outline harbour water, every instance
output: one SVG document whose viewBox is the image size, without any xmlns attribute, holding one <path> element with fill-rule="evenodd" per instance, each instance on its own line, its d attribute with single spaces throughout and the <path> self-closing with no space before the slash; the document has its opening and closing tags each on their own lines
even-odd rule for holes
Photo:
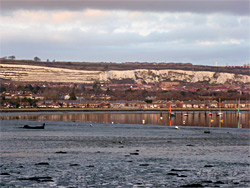
<svg viewBox="0 0 250 188">
<path fill-rule="evenodd" d="M 181 124 L 184 120 L 178 120 L 179 117 L 185 118 L 183 114 L 178 114 L 170 121 L 167 113 L 162 112 L 163 122 L 158 124 L 160 113 L 75 113 L 45 113 L 41 114 L 35 113 L 30 114 L 26 113 L 19 114 L 7 113 L 1 115 L 1 134 L 0 138 L 1 156 L 1 178 L 0 187 L 7 187 L 101 187 L 211 187 L 250 187 L 249 170 L 249 149 L 250 133 L 247 113 L 242 113 L 240 119 L 242 125 L 238 129 L 238 124 L 230 124 L 234 119 L 234 114 L 224 113 L 223 117 L 227 116 L 221 128 L 214 124 L 219 116 L 214 115 L 206 117 L 214 120 L 211 125 L 197 126 L 201 120 L 196 119 L 201 115 L 196 113 L 187 115 L 186 125 Z M 26 124 L 33 126 L 41 125 L 41 123 L 46 123 L 45 129 L 38 130 L 21 128 Z M 145 124 L 140 123 L 145 118 Z"/>
<path fill-rule="evenodd" d="M 130 112 L 120 112 L 115 112 L 48 112 L 50 113 L 43 112 L 35 113 L 5 113 L 0 116 L 1 120 L 22 120 L 45 121 L 61 121 L 68 122 L 72 121 L 81 122 L 104 123 L 125 124 L 145 124 L 160 125 L 171 126 L 169 125 L 178 126 L 188 126 L 211 127 L 234 128 L 250 128 L 250 111 L 242 111 L 239 116 L 235 111 L 222 111 L 222 115 L 218 115 L 218 111 L 209 112 L 201 111 L 185 111 L 175 112 L 173 117 L 170 118 L 169 112 L 152 112 L 142 112 L 138 111 Z"/>
</svg>

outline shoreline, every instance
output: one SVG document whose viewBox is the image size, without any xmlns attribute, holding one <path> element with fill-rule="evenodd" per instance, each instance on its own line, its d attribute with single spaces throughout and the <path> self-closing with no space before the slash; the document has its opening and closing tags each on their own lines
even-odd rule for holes
<svg viewBox="0 0 250 188">
<path fill-rule="evenodd" d="M 66 112 L 70 111 L 77 112 L 90 112 L 88 111 L 95 112 L 102 112 L 125 111 L 163 111 L 167 112 L 171 110 L 169 108 L 145 108 L 14 108 L 6 109 L 2 108 L 1 107 L 0 112 Z M 188 111 L 186 112 L 195 111 L 235 111 L 235 112 L 239 109 L 233 108 L 221 108 L 223 109 L 217 108 L 206 108 L 208 109 L 200 108 L 172 108 L 171 111 L 173 112 L 176 111 Z M 240 108 L 240 111 L 250 111 L 250 108 Z"/>
</svg>

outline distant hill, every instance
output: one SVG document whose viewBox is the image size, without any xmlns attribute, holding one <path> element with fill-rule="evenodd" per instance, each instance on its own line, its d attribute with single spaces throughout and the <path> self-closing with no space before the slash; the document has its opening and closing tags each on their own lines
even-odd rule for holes
<svg viewBox="0 0 250 188">
<path fill-rule="evenodd" d="M 98 81 L 106 83 L 116 83 L 120 82 L 125 83 L 141 83 L 145 84 L 149 83 L 170 82 L 192 83 L 205 82 L 212 84 L 241 84 L 250 83 L 249 69 L 238 67 L 231 68 L 227 67 L 219 67 L 195 65 L 188 63 L 185 64 L 181 63 L 91 63 L 83 62 L 85 63 L 75 62 L 37 62 L 29 60 L 1 60 L 0 75 L 0 79 L 7 79 L 15 81 L 34 82 L 60 82 L 83 83 L 93 83 L 94 81 Z"/>
<path fill-rule="evenodd" d="M 97 71 L 120 70 L 130 70 L 141 69 L 162 70 L 167 69 L 178 70 L 201 71 L 207 71 L 229 73 L 239 74 L 246 75 L 250 75 L 249 69 L 241 67 L 242 66 L 226 67 L 207 66 L 201 65 L 193 65 L 190 63 L 149 63 L 145 62 L 143 63 L 135 62 L 119 63 L 97 62 L 43 62 L 45 61 L 36 62 L 32 60 L 16 60 L 2 59 L 0 62 L 2 64 L 32 65 L 39 66 L 51 67 L 60 68 L 80 70 L 93 70 Z"/>
</svg>

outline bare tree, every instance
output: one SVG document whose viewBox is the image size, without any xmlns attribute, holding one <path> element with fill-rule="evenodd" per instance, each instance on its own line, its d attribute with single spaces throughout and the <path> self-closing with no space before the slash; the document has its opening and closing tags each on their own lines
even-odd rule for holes
<svg viewBox="0 0 250 188">
<path fill-rule="evenodd" d="M 42 60 L 38 57 L 34 57 L 34 61 L 39 62 Z"/>
<path fill-rule="evenodd" d="M 16 58 L 13 54 L 12 56 L 8 56 L 8 59 L 14 60 Z"/>
</svg>

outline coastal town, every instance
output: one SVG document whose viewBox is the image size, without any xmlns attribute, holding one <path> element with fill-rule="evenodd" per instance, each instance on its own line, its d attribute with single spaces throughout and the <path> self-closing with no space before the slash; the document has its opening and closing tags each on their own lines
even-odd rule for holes
<svg viewBox="0 0 250 188">
<path fill-rule="evenodd" d="M 0 62 L 0 185 L 4 188 L 14 187 L 35 188 L 70 188 L 75 187 L 102 188 L 199 188 L 221 187 L 236 188 L 250 188 L 250 131 L 250 21 L 250 0 L 127 0 L 0 0 L 1 39 Z"/>
<path fill-rule="evenodd" d="M 173 108 L 198 108 L 202 109 L 211 108 L 249 108 L 250 104 L 249 98 L 250 88 L 250 84 L 238 85 L 229 85 L 231 84 L 219 85 L 193 84 L 185 84 L 178 82 L 164 82 L 157 84 L 109 84 L 96 82 L 92 84 L 53 83 L 44 82 L 34 83 L 3 81 L 2 80 L 0 97 L 1 101 L 1 108 L 107 108 L 124 109 L 128 108 L 139 109 L 150 109 L 169 108 L 170 106 Z"/>
<path fill-rule="evenodd" d="M 151 63 L 140 62 L 110 63 L 101 62 L 97 63 L 79 62 L 56 62 L 42 61 L 37 57 L 32 60 L 16 60 L 14 55 L 9 57 L 1 59 L 0 70 L 0 77 L 1 81 L 0 90 L 0 106 L 2 109 L 39 108 L 51 108 L 55 109 L 70 108 L 86 109 L 91 108 L 124 109 L 128 108 L 141 109 L 178 108 L 182 109 L 189 108 L 203 109 L 210 108 L 249 108 L 250 102 L 250 88 L 249 63 L 238 66 L 211 66 L 193 65 L 190 63 Z"/>
</svg>

